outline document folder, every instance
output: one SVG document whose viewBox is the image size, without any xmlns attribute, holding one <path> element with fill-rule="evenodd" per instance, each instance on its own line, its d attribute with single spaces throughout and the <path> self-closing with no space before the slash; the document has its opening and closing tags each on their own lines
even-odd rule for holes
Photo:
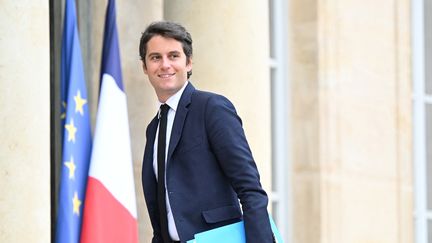
<svg viewBox="0 0 432 243">
<path fill-rule="evenodd" d="M 244 226 L 244 222 L 242 221 L 237 223 L 231 224 L 211 230 L 195 234 L 193 240 L 187 241 L 187 243 L 222 243 L 220 242 L 227 243 L 246 243 L 245 233 Z M 270 216 L 270 221 L 271 227 L 277 243 L 283 243 L 281 236 L 272 218 Z"/>
</svg>

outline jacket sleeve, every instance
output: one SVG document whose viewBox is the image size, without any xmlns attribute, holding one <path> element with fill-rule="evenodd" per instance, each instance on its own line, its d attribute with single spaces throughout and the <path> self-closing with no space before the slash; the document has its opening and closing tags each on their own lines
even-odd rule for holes
<svg viewBox="0 0 432 243">
<path fill-rule="evenodd" d="M 163 240 L 159 237 L 155 235 L 154 235 L 152 239 L 152 243 L 163 243 Z"/>
<path fill-rule="evenodd" d="M 209 98 L 206 105 L 205 120 L 207 135 L 212 149 L 224 173 L 227 177 L 241 202 L 246 234 L 246 241 L 249 243 L 260 243 L 273 242 L 273 238 L 269 221 L 269 217 L 267 212 L 268 198 L 266 193 L 262 188 L 258 171 L 243 130 L 241 120 L 231 102 L 223 96 L 216 95 Z"/>
</svg>

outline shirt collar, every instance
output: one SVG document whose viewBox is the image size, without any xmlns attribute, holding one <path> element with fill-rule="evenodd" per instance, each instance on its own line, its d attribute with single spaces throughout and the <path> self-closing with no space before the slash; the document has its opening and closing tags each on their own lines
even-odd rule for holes
<svg viewBox="0 0 432 243">
<path fill-rule="evenodd" d="M 169 105 L 169 107 L 175 111 L 176 111 L 182 94 L 184 90 L 189 82 L 187 81 L 186 81 L 182 88 L 169 98 L 167 100 L 165 103 L 162 103 L 158 101 L 160 108 L 160 105 L 165 104 Z"/>
</svg>

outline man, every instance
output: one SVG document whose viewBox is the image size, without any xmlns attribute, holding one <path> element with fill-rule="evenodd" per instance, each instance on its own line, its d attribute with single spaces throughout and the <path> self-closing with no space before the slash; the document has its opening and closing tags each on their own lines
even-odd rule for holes
<svg viewBox="0 0 432 243">
<path fill-rule="evenodd" d="M 192 38 L 182 25 L 170 22 L 156 22 L 147 27 L 141 37 L 139 50 L 144 72 L 148 77 L 155 91 L 161 106 L 156 116 L 149 124 L 146 132 L 147 142 L 144 153 L 142 179 L 145 198 L 154 233 L 152 242 L 184 242 L 194 238 L 194 234 L 244 220 L 247 243 L 259 243 L 274 242 L 267 211 L 268 198 L 259 181 L 259 175 L 243 130 L 241 121 L 230 101 L 221 95 L 196 90 L 188 80 L 192 72 Z M 240 210 L 239 200 L 242 206 Z"/>
</svg>

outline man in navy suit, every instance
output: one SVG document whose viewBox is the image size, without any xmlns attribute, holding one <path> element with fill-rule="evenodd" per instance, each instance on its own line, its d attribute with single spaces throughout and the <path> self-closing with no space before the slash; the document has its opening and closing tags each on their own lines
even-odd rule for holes
<svg viewBox="0 0 432 243">
<path fill-rule="evenodd" d="M 147 141 L 144 154 L 142 173 L 142 180 L 145 198 L 153 230 L 153 243 L 184 242 L 194 238 L 194 234 L 244 220 L 246 239 L 248 243 L 274 242 L 267 211 L 268 198 L 260 183 L 259 174 L 244 133 L 241 120 L 231 102 L 223 96 L 197 90 L 188 80 L 192 72 L 192 38 L 182 25 L 171 22 L 161 21 L 149 25 L 141 37 L 139 49 L 144 71 L 153 86 L 161 106 L 157 114 L 147 127 L 146 135 Z"/>
</svg>

